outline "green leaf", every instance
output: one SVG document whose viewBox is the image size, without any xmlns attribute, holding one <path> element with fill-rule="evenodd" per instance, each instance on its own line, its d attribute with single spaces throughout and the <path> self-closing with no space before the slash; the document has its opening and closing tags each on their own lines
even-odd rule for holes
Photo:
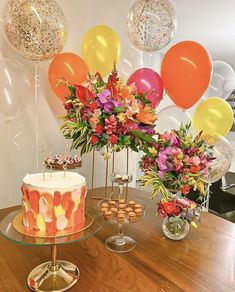
<svg viewBox="0 0 235 292">
<path fill-rule="evenodd" d="M 132 142 L 129 146 L 131 150 L 135 151 L 133 152 L 138 152 L 138 149 Z"/>
<path fill-rule="evenodd" d="M 132 130 L 130 132 L 136 137 L 149 143 L 157 143 L 155 139 L 148 135 L 141 132 L 136 131 Z"/>
<path fill-rule="evenodd" d="M 75 87 L 71 86 L 66 87 L 68 88 L 71 94 L 71 95 L 75 96 Z"/>
<path fill-rule="evenodd" d="M 121 112 L 125 112 L 125 109 L 124 108 L 116 107 L 112 110 L 114 111 L 112 112 L 116 114 Z"/>
</svg>

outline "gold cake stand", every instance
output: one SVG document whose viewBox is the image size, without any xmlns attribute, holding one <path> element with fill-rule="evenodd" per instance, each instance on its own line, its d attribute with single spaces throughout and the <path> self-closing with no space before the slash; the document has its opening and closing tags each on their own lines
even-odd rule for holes
<svg viewBox="0 0 235 292">
<path fill-rule="evenodd" d="M 48 291 L 55 292 L 59 292 L 66 291 L 73 287 L 77 282 L 80 276 L 80 272 L 77 266 L 69 262 L 61 260 L 57 260 L 57 246 L 82 241 L 97 233 L 103 224 L 103 218 L 98 213 L 97 209 L 86 209 L 85 222 L 79 229 L 71 230 L 67 233 L 62 233 L 47 237 L 47 234 L 33 234 L 25 230 L 25 228 L 21 225 L 20 221 L 22 209 L 21 208 L 8 214 L 0 223 L 0 231 L 3 235 L 3 236 L 17 244 L 28 245 L 51 246 L 51 260 L 38 266 L 32 270 L 28 276 L 27 281 L 28 287 L 33 291 L 44 292 Z"/>
</svg>

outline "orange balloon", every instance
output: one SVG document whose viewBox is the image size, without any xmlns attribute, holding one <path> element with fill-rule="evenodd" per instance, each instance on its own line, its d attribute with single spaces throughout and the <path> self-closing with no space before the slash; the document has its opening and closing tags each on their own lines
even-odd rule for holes
<svg viewBox="0 0 235 292">
<path fill-rule="evenodd" d="M 176 105 L 186 109 L 192 107 L 203 95 L 210 83 L 212 70 L 212 63 L 211 58 L 206 49 L 198 43 L 191 41 L 183 41 L 171 47 L 164 57 L 161 67 L 161 76 L 166 92 Z"/>
<path fill-rule="evenodd" d="M 64 80 L 70 83 L 71 85 L 80 84 L 87 79 L 88 71 L 88 67 L 84 60 L 79 56 L 73 53 L 63 53 L 57 55 L 50 64 L 48 74 L 48 78 L 52 89 L 57 96 L 63 101 L 65 101 L 65 98 L 71 94 L 64 84 L 57 85 L 59 80 Z"/>
</svg>

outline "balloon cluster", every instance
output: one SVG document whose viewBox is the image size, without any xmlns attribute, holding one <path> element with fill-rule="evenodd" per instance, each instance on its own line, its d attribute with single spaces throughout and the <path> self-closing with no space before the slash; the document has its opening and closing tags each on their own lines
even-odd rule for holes
<svg viewBox="0 0 235 292">
<path fill-rule="evenodd" d="M 172 46 L 166 53 L 161 64 L 160 74 L 149 68 L 134 68 L 127 58 L 135 59 L 138 52 L 153 52 L 166 47 L 173 38 L 176 27 L 176 19 L 175 10 L 169 0 L 136 0 L 129 12 L 127 18 L 127 31 L 129 39 L 132 45 L 130 56 L 122 58 L 130 72 L 124 72 L 128 85 L 136 84 L 138 92 L 145 95 L 153 108 L 157 107 L 162 99 L 164 89 L 175 105 L 162 109 L 158 114 L 157 130 L 161 131 L 170 130 L 177 127 L 182 123 L 193 121 L 193 126 L 199 134 L 202 130 L 205 135 L 217 137 L 215 148 L 221 157 L 225 155 L 220 146 L 227 149 L 224 136 L 229 132 L 234 122 L 233 112 L 226 100 L 231 93 L 235 86 L 235 74 L 230 65 L 220 61 L 213 62 L 208 52 L 201 44 L 189 40 L 180 42 Z M 104 25 L 97 25 L 89 29 L 84 35 L 81 45 L 81 57 L 71 52 L 61 53 L 67 39 L 67 27 L 65 17 L 61 9 L 54 0 L 8 0 L 3 10 L 3 30 L 5 37 L 12 48 L 21 55 L 31 60 L 40 61 L 53 59 L 49 66 L 48 77 L 52 89 L 58 98 L 64 102 L 70 93 L 66 86 L 59 85 L 61 80 L 63 84 L 80 85 L 86 81 L 89 73 L 96 75 L 97 72 L 105 78 L 120 61 L 121 43 L 119 36 L 111 27 Z M 7 59 L 0 59 L 0 112 L 4 114 L 7 119 L 14 119 L 21 115 L 25 106 L 29 103 L 33 77 L 23 66 Z M 192 118 L 187 110 L 195 105 L 201 98 L 202 102 L 197 107 Z M 16 84 L 20 85 L 23 98 L 19 101 L 17 93 L 13 88 Z M 224 158 L 223 163 L 224 167 L 219 174 L 221 175 L 228 166 Z M 219 176 L 213 174 L 210 182 Z M 231 156 L 226 154 L 226 159 L 231 161 Z M 214 164 L 213 168 L 220 169 Z"/>
</svg>

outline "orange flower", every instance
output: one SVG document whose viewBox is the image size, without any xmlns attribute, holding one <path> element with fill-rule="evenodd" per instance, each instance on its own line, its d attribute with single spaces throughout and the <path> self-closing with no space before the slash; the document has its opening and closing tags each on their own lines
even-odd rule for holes
<svg viewBox="0 0 235 292">
<path fill-rule="evenodd" d="M 201 170 L 200 164 L 199 166 L 195 166 L 193 165 L 191 166 L 190 167 L 190 172 L 196 174 Z"/>
<path fill-rule="evenodd" d="M 140 107 L 139 113 L 136 114 L 136 118 L 139 122 L 149 125 L 153 125 L 153 123 L 157 120 L 157 116 L 153 111 L 153 110 L 150 106 L 146 106 L 145 108 Z"/>
<path fill-rule="evenodd" d="M 124 87 L 120 87 L 119 90 L 119 95 L 124 102 L 126 101 L 130 101 L 134 99 L 134 95 L 132 93 L 132 88 L 127 86 L 122 86 Z"/>
</svg>

